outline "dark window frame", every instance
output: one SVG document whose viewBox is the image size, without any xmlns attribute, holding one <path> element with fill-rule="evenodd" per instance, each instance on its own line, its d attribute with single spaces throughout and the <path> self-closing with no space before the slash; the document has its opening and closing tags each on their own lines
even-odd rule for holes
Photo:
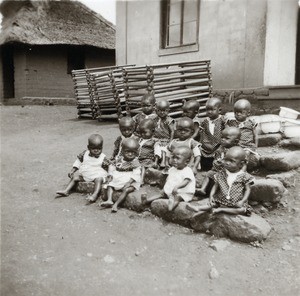
<svg viewBox="0 0 300 296">
<path fill-rule="evenodd" d="M 179 0 L 178 3 L 180 3 L 181 7 L 180 16 L 180 40 L 179 45 L 169 45 L 168 43 L 170 30 L 168 29 L 172 26 L 169 23 L 170 13 L 170 9 L 171 1 L 173 0 L 162 0 L 161 3 L 161 49 L 174 49 L 178 48 L 198 46 L 199 42 L 199 35 L 200 13 L 200 0 L 196 0 L 197 9 L 196 22 L 195 42 L 185 43 L 183 41 L 184 23 L 185 25 L 184 19 L 184 15 L 185 3 L 190 0 Z"/>
</svg>

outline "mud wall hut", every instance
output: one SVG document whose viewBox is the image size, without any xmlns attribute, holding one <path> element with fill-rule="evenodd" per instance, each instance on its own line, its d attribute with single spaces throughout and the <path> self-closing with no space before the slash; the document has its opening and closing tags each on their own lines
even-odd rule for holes
<svg viewBox="0 0 300 296">
<path fill-rule="evenodd" d="M 0 35 L 0 97 L 6 99 L 12 98 L 39 97 L 72 98 L 74 94 L 71 73 L 73 69 L 91 68 L 111 65 L 115 65 L 115 27 L 101 16 L 77 1 L 10 1 L 4 0 L 0 6 L 0 10 L 3 16 L 2 25 L 2 31 Z"/>
</svg>

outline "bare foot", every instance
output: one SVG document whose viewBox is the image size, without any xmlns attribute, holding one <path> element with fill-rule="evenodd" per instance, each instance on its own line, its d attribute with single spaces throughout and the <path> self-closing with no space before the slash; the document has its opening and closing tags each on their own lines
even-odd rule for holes
<svg viewBox="0 0 300 296">
<path fill-rule="evenodd" d="M 168 206 L 168 210 L 171 211 L 173 210 L 174 205 L 175 201 L 173 197 L 171 197 L 170 199 L 169 197 Z"/>
<path fill-rule="evenodd" d="M 198 212 L 199 211 L 198 206 L 192 205 L 188 203 L 186 206 L 186 210 L 187 209 L 191 211 Z"/>
<path fill-rule="evenodd" d="M 87 195 L 85 199 L 86 199 L 87 203 L 92 203 L 96 202 L 97 198 L 97 194 L 96 196 L 92 195 Z"/>
<path fill-rule="evenodd" d="M 112 207 L 114 203 L 111 201 L 105 201 L 99 204 L 100 207 L 108 208 Z"/>
<path fill-rule="evenodd" d="M 56 194 L 60 196 L 65 197 L 69 195 L 69 192 L 65 191 L 57 191 Z"/>
<path fill-rule="evenodd" d="M 115 205 L 114 205 L 111 210 L 112 213 L 116 213 L 118 211 L 118 207 Z"/>
</svg>

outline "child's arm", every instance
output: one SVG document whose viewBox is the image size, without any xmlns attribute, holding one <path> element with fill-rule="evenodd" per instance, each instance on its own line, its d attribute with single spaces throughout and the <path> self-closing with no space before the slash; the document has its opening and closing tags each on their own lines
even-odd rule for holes
<svg viewBox="0 0 300 296">
<path fill-rule="evenodd" d="M 254 128 L 253 132 L 254 138 L 255 147 L 257 148 L 258 146 L 258 131 L 257 124 Z"/>
<path fill-rule="evenodd" d="M 71 170 L 68 174 L 68 177 L 71 178 L 72 178 L 74 174 L 80 167 L 82 163 L 84 158 L 84 154 L 86 153 L 86 150 L 84 151 L 78 155 L 73 165 Z"/>
<path fill-rule="evenodd" d="M 193 135 L 192 136 L 193 139 L 195 139 L 198 135 L 200 128 L 200 126 L 198 122 L 194 122 L 194 130 L 195 130 Z"/>
<path fill-rule="evenodd" d="M 178 193 L 178 189 L 180 189 L 186 187 L 191 181 L 191 179 L 187 178 L 186 177 L 183 181 L 176 186 L 174 188 L 172 192 L 172 193 L 175 197 Z"/>
<path fill-rule="evenodd" d="M 198 155 L 200 156 L 196 156 L 194 159 L 193 172 L 195 174 L 197 174 L 198 168 L 201 169 L 200 160 L 201 162 L 201 155 Z"/>
<path fill-rule="evenodd" d="M 156 143 L 154 145 L 154 154 L 155 158 L 154 162 L 154 166 L 153 166 L 154 168 L 158 168 L 158 164 L 159 160 L 162 156 L 162 152 L 161 147 L 158 141 L 156 141 Z"/>
<path fill-rule="evenodd" d="M 211 206 L 214 206 L 215 204 L 214 196 L 218 190 L 219 188 L 219 187 L 218 183 L 215 182 L 211 190 L 209 198 L 209 202 Z"/>
<path fill-rule="evenodd" d="M 245 185 L 245 190 L 244 194 L 243 199 L 236 203 L 236 207 L 240 208 L 243 207 L 244 203 L 248 200 L 251 190 L 250 185 L 251 184 L 247 183 Z"/>
<path fill-rule="evenodd" d="M 119 137 L 115 140 L 114 145 L 114 147 L 113 152 L 111 158 L 111 160 L 115 159 L 115 158 L 118 154 L 120 147 L 120 146 L 122 139 L 123 138 Z"/>
</svg>

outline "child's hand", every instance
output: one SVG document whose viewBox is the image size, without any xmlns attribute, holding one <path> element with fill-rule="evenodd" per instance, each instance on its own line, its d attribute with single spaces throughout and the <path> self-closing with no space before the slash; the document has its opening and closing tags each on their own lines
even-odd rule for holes
<svg viewBox="0 0 300 296">
<path fill-rule="evenodd" d="M 242 208 L 244 206 L 244 202 L 242 201 L 238 201 L 236 204 L 237 209 L 238 208 Z"/>
<path fill-rule="evenodd" d="M 72 171 L 68 173 L 68 177 L 72 179 L 74 175 L 74 171 Z"/>
<path fill-rule="evenodd" d="M 209 199 L 209 203 L 211 207 L 214 207 L 216 204 L 214 198 L 215 197 L 210 197 Z"/>
<path fill-rule="evenodd" d="M 198 171 L 197 168 L 198 167 L 193 167 L 192 170 L 194 174 L 195 175 L 196 175 Z"/>
<path fill-rule="evenodd" d="M 175 186 L 172 192 L 172 193 L 175 197 L 178 193 L 178 188 L 176 187 Z"/>
</svg>

